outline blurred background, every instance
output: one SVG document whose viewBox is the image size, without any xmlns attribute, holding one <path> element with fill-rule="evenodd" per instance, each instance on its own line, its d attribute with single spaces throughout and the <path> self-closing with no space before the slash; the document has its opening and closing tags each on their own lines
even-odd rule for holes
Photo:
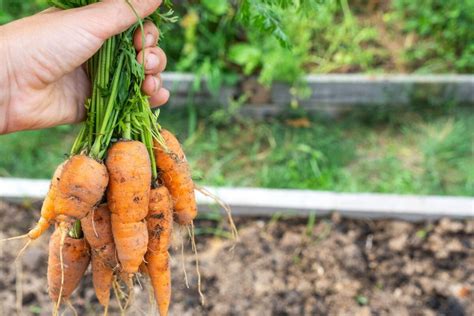
<svg viewBox="0 0 474 316">
<path fill-rule="evenodd" d="M 474 70 L 474 0 L 428 0 L 423 2 L 404 0 L 353 0 L 298 1 L 301 6 L 284 5 L 275 7 L 265 1 L 202 0 L 198 1 L 173 1 L 178 22 L 163 26 L 160 44 L 168 55 L 167 71 L 188 74 L 186 88 L 171 95 L 170 104 L 161 109 L 159 123 L 174 132 L 183 143 L 196 182 L 201 185 L 224 187 L 253 187 L 474 197 L 474 113 L 472 105 L 426 90 L 402 103 L 359 104 L 335 111 L 319 107 L 307 107 L 308 100 L 319 94 L 318 81 L 307 79 L 329 74 L 362 74 L 371 76 L 390 74 L 424 75 L 425 81 L 438 74 L 472 74 Z M 428 219 L 415 223 L 396 220 L 346 219 L 336 213 L 329 217 L 292 218 L 277 212 L 270 218 L 237 218 L 242 239 L 233 252 L 224 220 L 217 210 L 200 216 L 197 233 L 202 260 L 203 289 L 208 297 L 209 305 L 199 306 L 195 275 L 190 276 L 191 290 L 184 286 L 178 254 L 173 262 L 175 291 L 172 311 L 176 315 L 474 315 L 474 223 L 472 219 L 435 221 Z M 48 178 L 68 152 L 79 126 L 61 126 L 52 129 L 14 133 L 0 137 L 0 177 Z M 0 200 L 2 219 L 12 210 L 26 210 L 28 215 L 3 221 L 1 229 L 7 237 L 25 231 L 37 213 L 37 205 L 30 202 L 14 205 Z M 33 14 L 47 7 L 46 0 L 0 0 L 0 24 Z M 30 314 L 48 314 L 47 301 L 44 291 L 44 274 L 28 281 L 22 301 Z M 12 311 L 15 304 L 13 266 L 4 267 L 5 281 L 0 284 L 0 297 L 6 302 L 4 311 Z M 76 295 L 75 304 L 82 314 L 99 313 L 89 281 Z M 27 253 L 28 261 L 43 265 L 46 251 Z M 250 10 L 255 18 L 248 21 L 241 18 L 240 10 Z M 193 270 L 192 254 L 186 252 L 186 268 Z M 474 93 L 473 78 L 469 77 L 468 93 Z M 183 77 L 168 81 L 171 90 Z M 34 264 L 24 269 L 37 273 Z M 274 92 L 283 91 L 284 101 Z M 7 263 L 15 254 L 7 252 Z M 19 221 L 24 226 L 13 228 Z"/>
<path fill-rule="evenodd" d="M 427 1 L 422 5 L 408 0 L 378 1 L 319 1 L 314 7 L 273 9 L 272 14 L 282 22 L 272 37 L 254 25 L 241 20 L 238 15 L 240 8 L 234 1 L 225 0 L 205 1 L 175 1 L 174 6 L 179 22 L 165 25 L 160 44 L 168 55 L 168 71 L 196 74 L 181 107 L 163 107 L 160 119 L 162 125 L 174 131 L 184 144 L 198 183 L 220 186 L 254 186 L 274 188 L 297 188 L 357 192 L 385 192 L 450 195 L 473 195 L 474 167 L 472 159 L 472 146 L 474 134 L 474 114 L 471 109 L 449 100 L 422 99 L 403 106 L 378 106 L 358 107 L 330 119 L 323 113 L 307 111 L 297 103 L 299 99 L 304 100 L 317 85 L 310 87 L 305 80 L 305 75 L 335 73 L 341 74 L 354 73 L 380 74 L 387 73 L 427 74 L 450 73 L 468 74 L 474 72 L 474 6 L 472 1 Z M 2 136 L 0 152 L 0 176 L 40 178 L 47 178 L 69 148 L 77 130 L 77 126 L 63 126 L 54 129 L 19 133 Z M 276 82 L 288 84 L 291 98 L 278 115 L 257 120 L 241 115 L 240 107 L 244 104 L 268 103 L 269 88 Z M 48 5 L 46 0 L 25 1 L 1 0 L 0 24 L 40 11 Z M 239 87 L 224 107 L 219 93 L 226 87 Z M 204 88 L 214 97 L 196 102 L 192 96 Z M 265 17 L 267 7 L 254 6 L 249 9 Z M 292 47 L 281 45 L 280 37 Z"/>
</svg>

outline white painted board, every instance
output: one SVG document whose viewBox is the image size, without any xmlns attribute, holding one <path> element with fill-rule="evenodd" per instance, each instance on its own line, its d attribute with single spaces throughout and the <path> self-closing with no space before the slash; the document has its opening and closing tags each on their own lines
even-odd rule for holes
<svg viewBox="0 0 474 316">
<path fill-rule="evenodd" d="M 278 213 L 282 213 L 297 216 L 307 216 L 312 213 L 319 215 L 326 215 L 332 212 L 336 211 L 347 217 L 360 218 L 397 218 L 409 220 L 417 220 L 434 219 L 443 217 L 460 218 L 474 218 L 474 198 L 468 197 L 404 195 L 369 193 L 341 193 L 321 191 L 281 189 L 245 188 L 222 188 L 206 187 L 205 189 L 217 196 L 231 207 L 234 215 L 257 216 L 271 216 Z M 11 178 L 0 178 L 0 198 L 29 198 L 40 199 L 44 197 L 49 187 L 49 180 L 42 180 Z M 201 210 L 206 211 L 215 207 L 215 200 L 196 191 L 196 197 Z"/>
</svg>

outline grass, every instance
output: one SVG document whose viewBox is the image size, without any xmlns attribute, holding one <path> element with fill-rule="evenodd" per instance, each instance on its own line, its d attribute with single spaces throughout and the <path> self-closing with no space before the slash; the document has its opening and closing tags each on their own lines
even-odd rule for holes
<svg viewBox="0 0 474 316">
<path fill-rule="evenodd" d="M 162 109 L 161 124 L 176 133 L 184 145 L 193 170 L 193 175 L 198 183 L 219 186 L 256 186 L 274 188 L 290 188 L 328 190 L 352 192 L 378 192 L 474 196 L 474 160 L 473 155 L 474 133 L 474 112 L 458 109 L 442 115 L 422 112 L 411 112 L 380 115 L 376 112 L 362 116 L 355 115 L 337 120 L 329 120 L 317 117 L 303 117 L 310 123 L 307 128 L 289 126 L 286 118 L 262 122 L 254 122 L 243 119 L 222 121 L 223 115 L 217 117 L 203 107 L 191 106 L 184 110 Z M 51 129 L 0 136 L 0 176 L 49 178 L 56 165 L 62 160 L 70 145 L 77 127 L 60 127 Z"/>
</svg>

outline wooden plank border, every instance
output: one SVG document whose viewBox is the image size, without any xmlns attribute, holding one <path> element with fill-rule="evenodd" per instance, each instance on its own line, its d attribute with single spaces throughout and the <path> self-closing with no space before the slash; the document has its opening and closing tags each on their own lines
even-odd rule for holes
<svg viewBox="0 0 474 316">
<path fill-rule="evenodd" d="M 305 80 L 310 91 L 309 97 L 299 100 L 300 106 L 310 111 L 320 111 L 335 114 L 362 106 L 375 105 L 404 106 L 415 103 L 420 104 L 438 104 L 447 102 L 465 105 L 474 105 L 474 75 L 418 75 L 386 74 L 378 75 L 356 74 L 328 74 L 324 75 L 306 75 Z M 221 88 L 219 96 L 213 98 L 206 88 L 206 81 L 201 82 L 202 91 L 192 93 L 196 80 L 195 75 L 182 73 L 166 73 L 162 75 L 164 86 L 171 90 L 173 96 L 170 102 L 171 106 L 182 106 L 191 101 L 197 104 L 213 104 L 227 105 L 229 100 L 239 96 L 243 93 L 239 86 L 230 87 L 226 86 Z M 281 83 L 274 83 L 269 92 L 269 98 L 265 104 L 250 104 L 243 106 L 241 113 L 254 116 L 261 117 L 276 115 L 288 106 L 292 99 L 289 86 Z"/>
</svg>

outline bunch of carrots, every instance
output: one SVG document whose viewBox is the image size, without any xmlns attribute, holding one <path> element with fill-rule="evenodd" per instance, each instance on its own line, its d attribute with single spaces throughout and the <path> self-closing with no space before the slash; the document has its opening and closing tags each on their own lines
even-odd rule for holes
<svg viewBox="0 0 474 316">
<path fill-rule="evenodd" d="M 197 214 L 197 208 L 194 193 L 195 188 L 185 155 L 176 137 L 157 123 L 158 114 L 151 111 L 147 97 L 140 91 L 144 75 L 143 65 L 136 61 L 131 35 L 139 28 L 143 29 L 143 21 L 139 19 L 137 23 L 124 32 L 106 41 L 102 48 L 88 61 L 87 68 L 92 84 L 92 94 L 86 103 L 88 116 L 72 147 L 70 157 L 57 167 L 52 178 L 50 187 L 41 209 L 41 217 L 35 226 L 25 236 L 29 239 L 27 244 L 41 236 L 52 224 L 56 228 L 50 239 L 47 278 L 50 298 L 55 302 L 55 314 L 59 311 L 60 303 L 67 302 L 91 262 L 93 283 L 98 300 L 107 309 L 113 284 L 118 280 L 132 288 L 133 278 L 137 273 L 149 275 L 160 315 L 167 315 L 171 293 L 171 281 L 168 252 L 174 220 L 179 225 L 191 227 Z M 96 0 L 53 0 L 54 6 L 64 9 L 90 4 Z M 172 10 L 165 13 L 156 12 L 152 17 L 155 22 L 171 21 Z"/>
<path fill-rule="evenodd" d="M 134 275 L 139 272 L 147 274 L 151 281 L 160 315 L 167 315 L 171 293 L 171 281 L 168 250 L 173 223 L 173 219 L 180 225 L 192 225 L 197 213 L 193 184 L 184 154 L 176 138 L 168 131 L 161 129 L 160 134 L 165 143 L 154 142 L 153 150 L 159 172 L 157 179 L 153 179 L 150 156 L 144 143 L 133 139 L 121 138 L 111 144 L 107 151 L 105 161 L 98 160 L 92 156 L 82 153 L 73 155 L 57 168 L 41 210 L 41 217 L 34 228 L 26 235 L 33 241 L 46 231 L 51 224 L 55 224 L 55 230 L 51 237 L 49 245 L 48 276 L 49 295 L 59 310 L 60 302 L 68 300 L 91 262 L 93 283 L 99 302 L 106 307 L 109 305 L 110 291 L 114 281 L 117 277 L 131 288 Z"/>
</svg>

